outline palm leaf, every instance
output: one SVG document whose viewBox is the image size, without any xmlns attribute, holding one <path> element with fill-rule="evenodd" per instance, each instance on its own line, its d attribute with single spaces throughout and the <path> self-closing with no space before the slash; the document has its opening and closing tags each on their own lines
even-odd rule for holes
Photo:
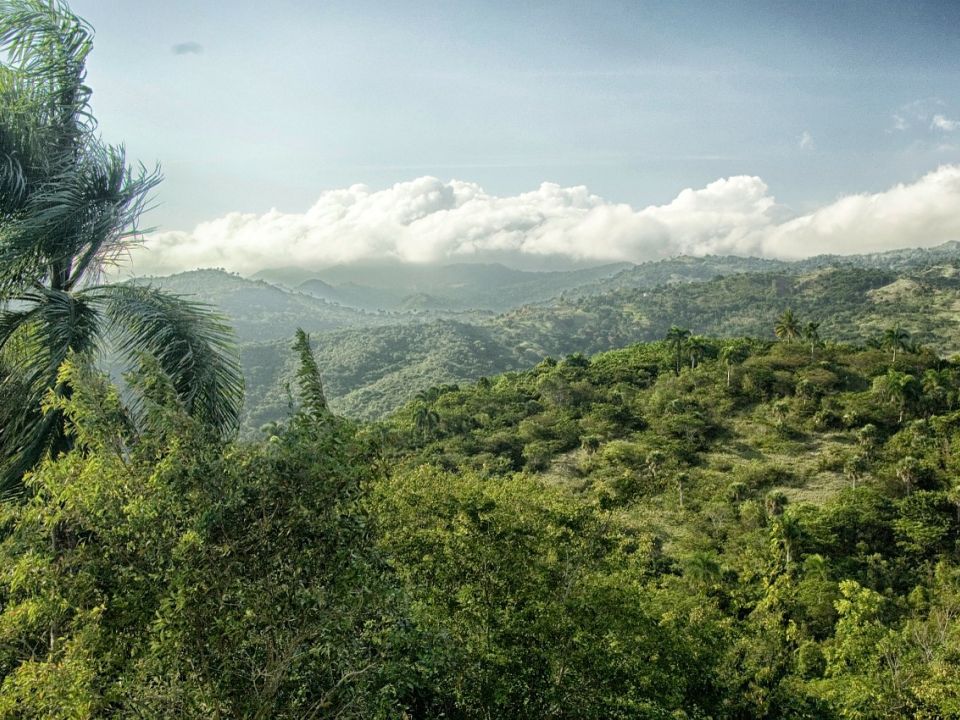
<svg viewBox="0 0 960 720">
<path fill-rule="evenodd" d="M 0 56 L 7 59 L 0 67 L 0 300 L 7 300 L 25 286 L 48 279 L 52 287 L 71 290 L 89 267 L 98 267 L 107 257 L 114 256 L 124 232 L 143 207 L 143 199 L 160 177 L 143 172 L 135 179 L 126 169 L 122 150 L 105 146 L 95 135 L 95 123 L 89 108 L 90 90 L 85 83 L 85 63 L 92 46 L 92 29 L 58 0 L 0 0 Z M 80 256 L 79 269 L 71 272 L 76 257 Z"/>
<path fill-rule="evenodd" d="M 0 382 L 0 396 L 4 400 L 0 420 L 0 495 L 11 493 L 21 486 L 22 473 L 35 466 L 45 455 L 52 455 L 68 448 L 62 414 L 57 409 L 45 412 L 40 408 L 47 393 L 63 394 L 70 391 L 56 381 L 59 369 L 71 354 L 90 355 L 97 350 L 100 328 L 100 319 L 94 307 L 83 298 L 59 291 L 38 288 L 17 298 L 18 309 L 0 312 L 0 348 L 6 362 L 4 376 Z"/>
<path fill-rule="evenodd" d="M 58 370 L 70 353 L 89 354 L 97 350 L 100 331 L 100 319 L 94 307 L 83 297 L 69 293 L 38 287 L 15 298 L 19 309 L 0 311 L 0 350 L 6 350 L 14 338 L 20 339 L 20 346 L 14 358 L 8 358 L 16 374 L 30 387 L 41 393 L 54 386 Z"/>
<path fill-rule="evenodd" d="M 236 430 L 243 399 L 243 380 L 239 365 L 233 353 L 233 337 L 230 327 L 207 306 L 149 287 L 130 285 L 92 287 L 80 293 L 101 308 L 118 351 L 128 359 L 131 370 L 135 370 L 137 355 L 145 352 L 157 359 L 161 368 L 169 377 L 180 401 L 188 413 L 202 422 L 223 432 Z"/>
<path fill-rule="evenodd" d="M 110 262 L 130 244 L 130 237 L 137 234 L 136 219 L 144 209 L 148 194 L 161 180 L 159 169 L 149 173 L 142 166 L 136 175 L 128 168 L 123 148 L 106 147 L 97 141 L 86 145 L 82 159 L 34 189 L 18 216 L 9 220 L 0 249 L 0 263 L 22 257 L 31 257 L 39 272 L 47 273 L 50 266 L 61 267 L 63 276 L 51 279 L 56 286 L 66 290 L 74 289 L 89 271 L 97 272 Z"/>
</svg>

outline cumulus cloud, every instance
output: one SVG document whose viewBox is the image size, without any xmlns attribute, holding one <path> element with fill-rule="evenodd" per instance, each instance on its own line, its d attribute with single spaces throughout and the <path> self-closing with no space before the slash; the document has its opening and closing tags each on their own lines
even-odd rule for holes
<svg viewBox="0 0 960 720">
<path fill-rule="evenodd" d="M 892 130 L 897 131 L 904 131 L 909 129 L 910 125 L 907 119 L 903 115 L 897 114 L 892 115 Z"/>
<path fill-rule="evenodd" d="M 802 149 L 806 150 L 810 150 L 814 149 L 815 145 L 813 136 L 810 132 L 805 130 L 800 136 L 798 140 L 799 146 Z"/>
<path fill-rule="evenodd" d="M 193 41 L 188 41 L 175 44 L 171 47 L 172 53 L 176 55 L 202 54 L 204 48 L 200 43 Z"/>
<path fill-rule="evenodd" d="M 942 114 L 935 114 L 931 121 L 931 128 L 943 131 L 950 132 L 960 129 L 960 120 L 954 120 L 948 118 Z"/>
<path fill-rule="evenodd" d="M 505 197 L 492 196 L 476 183 L 424 177 L 378 191 L 362 185 L 326 192 L 302 215 L 273 211 L 262 215 L 235 213 L 201 224 L 189 232 L 154 233 L 133 255 L 133 270 L 139 274 L 172 272 L 197 267 L 222 267 L 246 274 L 277 266 L 319 267 L 365 260 L 394 260 L 410 262 L 498 261 L 529 266 L 561 259 L 574 262 L 643 261 L 679 255 L 730 254 L 793 258 L 823 253 L 872 252 L 907 246 L 929 246 L 960 237 L 960 165 L 941 167 L 911 184 L 901 184 L 883 192 L 847 196 L 813 212 L 798 217 L 779 204 L 760 177 L 736 176 L 717 180 L 700 189 L 683 189 L 670 203 L 636 209 L 627 204 L 607 202 L 584 187 L 562 187 L 548 182 L 531 192 Z"/>
</svg>

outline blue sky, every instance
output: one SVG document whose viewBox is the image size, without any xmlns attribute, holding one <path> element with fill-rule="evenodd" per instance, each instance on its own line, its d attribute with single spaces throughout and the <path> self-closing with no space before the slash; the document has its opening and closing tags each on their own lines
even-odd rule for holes
<svg viewBox="0 0 960 720">
<path fill-rule="evenodd" d="M 516 196 L 550 182 L 565 187 L 584 185 L 607 201 L 637 208 L 671 203 L 684 188 L 703 188 L 720 177 L 759 176 L 784 212 L 809 213 L 847 194 L 880 192 L 960 160 L 960 2 L 863 3 L 417 2 L 204 2 L 131 3 L 126 0 L 74 0 L 72 7 L 98 29 L 89 77 L 104 137 L 126 142 L 133 158 L 161 162 L 167 179 L 147 223 L 182 232 L 229 213 L 305 213 L 324 192 L 361 183 L 376 191 L 424 176 L 475 183 L 492 196 Z"/>
</svg>

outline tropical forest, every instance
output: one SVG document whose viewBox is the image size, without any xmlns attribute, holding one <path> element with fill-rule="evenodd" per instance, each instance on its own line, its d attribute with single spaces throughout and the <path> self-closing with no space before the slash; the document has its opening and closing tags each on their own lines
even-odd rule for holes
<svg viewBox="0 0 960 720">
<path fill-rule="evenodd" d="M 624 719 L 675 720 L 960 718 L 960 239 L 797 258 L 704 252 L 536 269 L 491 262 L 408 263 L 393 259 L 310 267 L 283 260 L 248 274 L 216 265 L 128 277 L 115 272 L 151 235 L 142 220 L 171 179 L 133 159 L 94 115 L 89 77 L 94 27 L 60 0 L 0 0 L 0 720 L 176 719 Z"/>
</svg>

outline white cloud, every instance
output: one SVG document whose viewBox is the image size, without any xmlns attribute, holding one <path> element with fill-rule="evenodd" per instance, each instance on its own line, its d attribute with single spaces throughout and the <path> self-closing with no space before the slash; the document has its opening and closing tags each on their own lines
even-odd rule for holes
<svg viewBox="0 0 960 720">
<path fill-rule="evenodd" d="M 368 259 L 394 259 L 413 262 L 499 261 L 527 265 L 559 259 L 584 262 L 625 261 L 637 262 L 682 254 L 733 254 L 793 258 L 822 253 L 870 252 L 908 246 L 929 246 L 960 237 L 960 165 L 947 165 L 910 184 L 901 184 L 883 192 L 848 196 L 808 214 L 796 217 L 777 202 L 759 177 L 739 176 L 720 179 L 700 189 L 683 189 L 672 202 L 640 209 L 606 201 L 581 186 L 565 188 L 546 182 L 536 190 L 507 198 L 490 195 L 475 183 L 424 177 L 377 191 L 362 185 L 326 192 L 304 214 L 285 214 L 274 210 L 262 215 L 234 213 L 197 226 L 193 231 L 156 233 L 148 237 L 145 247 L 134 251 L 132 270 L 140 274 L 172 272 L 195 267 L 221 267 L 247 274 L 268 267 L 288 266 L 317 267 Z"/>
<path fill-rule="evenodd" d="M 803 131 L 798 140 L 800 148 L 806 150 L 811 150 L 815 148 L 814 139 L 810 132 L 805 130 Z"/>
<path fill-rule="evenodd" d="M 951 240 L 960 240 L 960 165 L 947 165 L 927 174 L 913 184 L 899 184 L 884 192 L 847 196 L 813 212 L 766 229 L 762 245 L 764 255 L 793 258 L 825 253 L 848 254 L 860 252 L 875 252 L 904 247 L 929 247 Z"/>
<path fill-rule="evenodd" d="M 960 120 L 953 120 L 948 118 L 942 114 L 935 114 L 931 121 L 931 128 L 948 132 L 951 132 L 960 129 Z"/>
<path fill-rule="evenodd" d="M 892 130 L 897 131 L 904 131 L 908 129 L 910 125 L 906 118 L 899 114 L 894 114 L 892 117 L 893 123 Z"/>
</svg>

